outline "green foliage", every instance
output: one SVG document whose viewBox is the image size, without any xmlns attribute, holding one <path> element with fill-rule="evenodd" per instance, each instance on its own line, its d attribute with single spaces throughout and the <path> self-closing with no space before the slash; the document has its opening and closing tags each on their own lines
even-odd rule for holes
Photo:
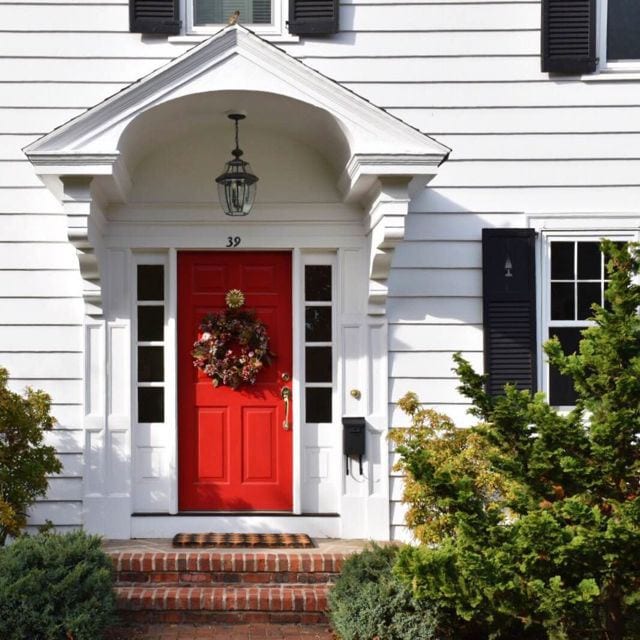
<svg viewBox="0 0 640 640">
<path fill-rule="evenodd" d="M 608 308 L 594 307 L 594 325 L 584 331 L 578 353 L 566 357 L 555 339 L 544 346 L 550 363 L 572 378 L 578 395 L 577 407 L 565 415 L 548 406 L 544 396 L 506 387 L 504 396 L 491 397 L 485 392 L 484 381 L 461 356 L 455 356 L 462 393 L 473 401 L 473 413 L 481 422 L 461 437 L 444 417 L 433 418 L 421 411 L 414 395 L 404 400 L 415 425 L 402 436 L 394 436 L 401 454 L 400 467 L 410 476 L 406 495 L 413 524 L 420 538 L 434 544 L 401 550 L 395 571 L 428 602 L 436 602 L 453 623 L 476 628 L 476 637 L 618 640 L 640 638 L 640 375 L 640 299 L 638 245 L 619 247 L 606 241 L 601 248 L 609 258 Z M 468 443 L 473 442 L 480 464 L 470 464 Z"/>
<path fill-rule="evenodd" d="M 112 586 L 112 567 L 109 559 L 100 547 L 100 538 L 79 532 L 64 535 L 42 534 L 33 537 L 23 536 L 10 545 L 0 550 L 0 637 L 4 640 L 97 640 L 111 620 L 115 602 Z"/>
<path fill-rule="evenodd" d="M 50 397 L 45 393 L 28 388 L 23 396 L 12 392 L 7 388 L 8 372 L 0 366 L 0 545 L 4 545 L 8 535 L 17 535 L 25 524 L 27 510 L 37 497 L 45 494 L 48 486 L 46 475 L 59 472 L 62 468 L 53 448 L 43 444 L 44 432 L 52 429 L 56 420 L 50 415 Z"/>
<path fill-rule="evenodd" d="M 362 552 L 351 557 L 346 561 L 341 575 L 329 594 L 329 614 L 333 628 L 341 640 L 430 640 L 442 637 L 436 635 L 437 616 L 433 607 L 423 600 L 419 601 L 414 598 L 409 588 L 401 583 L 392 573 L 392 567 L 398 552 L 398 547 L 382 547 L 373 545 Z"/>
</svg>

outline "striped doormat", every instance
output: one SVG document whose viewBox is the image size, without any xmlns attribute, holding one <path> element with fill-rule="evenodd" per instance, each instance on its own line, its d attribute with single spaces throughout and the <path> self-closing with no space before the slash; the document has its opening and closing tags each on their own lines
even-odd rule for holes
<svg viewBox="0 0 640 640">
<path fill-rule="evenodd" d="M 173 546 L 181 548 L 313 548 L 313 544 L 309 536 L 305 534 L 277 533 L 259 534 L 251 533 L 247 534 L 239 533 L 203 533 L 199 534 L 179 533 L 173 537 Z"/>
</svg>

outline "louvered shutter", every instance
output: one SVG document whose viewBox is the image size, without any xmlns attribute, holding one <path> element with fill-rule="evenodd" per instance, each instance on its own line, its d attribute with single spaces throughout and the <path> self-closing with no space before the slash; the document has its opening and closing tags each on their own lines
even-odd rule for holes
<svg viewBox="0 0 640 640">
<path fill-rule="evenodd" d="M 181 23 L 179 17 L 179 4 L 178 0 L 129 0 L 130 18 L 130 31 L 135 33 L 156 34 L 166 34 L 175 35 L 180 33 Z"/>
<path fill-rule="evenodd" d="M 520 389 L 535 391 L 537 386 L 536 307 L 535 274 L 535 231 L 531 229 L 483 229 L 482 241 L 483 263 L 483 310 L 485 371 L 488 375 L 487 391 L 493 396 L 503 392 L 505 383 L 513 383 Z"/>
<path fill-rule="evenodd" d="M 288 24 L 290 33 L 300 35 L 313 35 L 332 34 L 338 32 L 339 20 L 339 5 L 338 0 L 290 0 L 289 11 L 289 20 Z"/>
<path fill-rule="evenodd" d="M 596 51 L 596 0 L 542 0 L 542 71 L 571 74 L 594 72 L 597 64 Z"/>
</svg>

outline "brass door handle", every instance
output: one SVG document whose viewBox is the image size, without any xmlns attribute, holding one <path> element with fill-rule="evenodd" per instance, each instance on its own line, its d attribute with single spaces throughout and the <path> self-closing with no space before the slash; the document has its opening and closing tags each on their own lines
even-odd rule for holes
<svg viewBox="0 0 640 640">
<path fill-rule="evenodd" d="M 287 387 L 283 387 L 281 390 L 281 396 L 284 401 L 285 405 L 285 417 L 281 427 L 285 430 L 290 430 L 289 418 L 290 406 L 291 390 Z"/>
</svg>

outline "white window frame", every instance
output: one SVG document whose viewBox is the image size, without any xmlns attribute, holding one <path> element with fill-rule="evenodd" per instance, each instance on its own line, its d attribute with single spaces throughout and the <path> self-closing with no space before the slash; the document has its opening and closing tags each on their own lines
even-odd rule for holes
<svg viewBox="0 0 640 640">
<path fill-rule="evenodd" d="M 272 19 L 270 24 L 255 24 L 242 22 L 242 15 L 241 18 L 241 23 L 246 26 L 259 35 L 269 40 L 282 41 L 298 41 L 299 37 L 289 34 L 287 27 L 289 12 L 289 0 L 271 0 L 272 6 Z M 226 26 L 226 23 L 195 26 L 194 21 L 194 0 L 181 0 L 181 15 L 184 16 L 184 33 L 188 36 L 207 36 L 216 33 Z"/>
<path fill-rule="evenodd" d="M 607 60 L 607 30 L 608 0 L 596 0 L 597 4 L 596 15 L 596 54 L 598 58 L 598 70 L 601 72 L 629 73 L 640 72 L 640 59 L 612 61 Z"/>
<path fill-rule="evenodd" d="M 577 320 L 551 321 L 551 242 L 598 242 L 603 238 L 624 242 L 637 241 L 637 233 L 629 229 L 625 230 L 593 229 L 594 230 L 574 231 L 561 230 L 555 231 L 545 231 L 541 233 L 542 244 L 540 253 L 541 261 L 540 276 L 542 285 L 539 289 L 541 293 L 538 329 L 538 355 L 539 387 L 550 401 L 550 367 L 543 350 L 543 345 L 548 339 L 550 327 L 590 327 L 594 323 L 584 320 Z M 570 411 L 574 406 L 556 405 L 556 409 L 563 411 Z"/>
</svg>

